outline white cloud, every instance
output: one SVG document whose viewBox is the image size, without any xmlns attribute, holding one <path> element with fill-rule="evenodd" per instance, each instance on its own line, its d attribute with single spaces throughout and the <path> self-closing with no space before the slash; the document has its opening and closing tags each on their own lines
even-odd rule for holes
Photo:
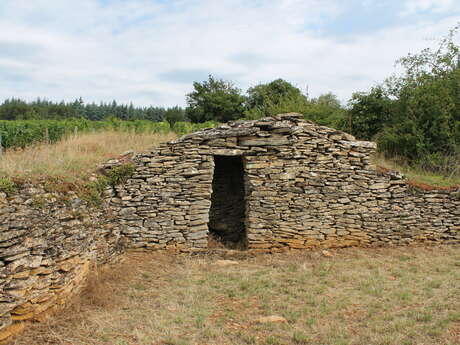
<svg viewBox="0 0 460 345">
<path fill-rule="evenodd" d="M 353 91 L 366 90 L 374 83 L 382 80 L 392 72 L 394 60 L 410 51 L 414 52 L 430 44 L 426 38 L 445 34 L 455 23 L 454 18 L 406 24 L 347 38 L 320 36 L 315 28 L 326 20 L 333 20 L 343 9 L 338 1 L 300 0 L 263 0 L 249 2 L 241 0 L 181 0 L 157 3 L 152 0 L 112 1 L 104 6 L 95 0 L 36 0 L 32 2 L 24 0 L 3 0 L 0 4 L 0 77 L 4 78 L 0 86 L 0 99 L 11 97 L 62 99 L 70 100 L 80 96 L 88 101 L 113 100 L 141 104 L 168 105 L 183 104 L 195 78 L 211 73 L 232 80 L 243 89 L 260 82 L 266 82 L 281 77 L 303 88 L 308 85 L 313 96 L 329 91 L 337 93 L 341 99 L 347 99 Z"/>
<path fill-rule="evenodd" d="M 456 0 L 406 0 L 403 11 L 402 10 L 402 15 L 407 16 L 418 12 L 425 11 L 431 11 L 437 13 L 445 13 L 450 11 L 454 9 L 458 9 L 460 7 Z"/>
</svg>

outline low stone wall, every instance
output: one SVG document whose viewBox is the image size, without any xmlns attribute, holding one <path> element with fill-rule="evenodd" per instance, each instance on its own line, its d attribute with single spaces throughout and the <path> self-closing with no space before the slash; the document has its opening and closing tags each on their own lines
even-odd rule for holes
<svg viewBox="0 0 460 345">
<path fill-rule="evenodd" d="M 247 221 L 251 232 L 247 234 L 250 248 L 265 250 L 281 250 L 287 247 L 294 248 L 364 246 L 402 245 L 422 242 L 460 243 L 460 204 L 459 191 L 434 190 L 426 191 L 413 187 L 400 177 L 383 174 L 371 169 L 355 171 L 343 169 L 339 172 L 326 171 L 322 169 L 309 169 L 308 167 L 296 172 L 295 178 L 267 184 L 257 179 L 258 191 L 249 195 L 248 201 L 251 212 Z M 258 161 L 259 169 L 263 169 L 264 163 Z M 267 209 L 272 211 L 267 217 Z"/>
<path fill-rule="evenodd" d="M 0 340 L 7 338 L 21 327 L 20 321 L 40 319 L 43 315 L 57 309 L 79 292 L 84 285 L 90 266 L 98 262 L 106 262 L 120 252 L 120 239 L 118 231 L 110 216 L 110 210 L 91 208 L 73 193 L 47 193 L 41 186 L 25 185 L 11 197 L 7 197 L 4 193 L 0 193 Z"/>
</svg>

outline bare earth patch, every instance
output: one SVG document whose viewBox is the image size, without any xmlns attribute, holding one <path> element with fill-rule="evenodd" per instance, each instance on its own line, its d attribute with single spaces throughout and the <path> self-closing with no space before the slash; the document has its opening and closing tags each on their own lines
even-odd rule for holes
<svg viewBox="0 0 460 345">
<path fill-rule="evenodd" d="M 323 255 L 321 251 L 308 251 L 286 254 L 252 256 L 243 252 L 226 252 L 204 255 L 172 255 L 165 253 L 132 253 L 126 256 L 124 261 L 91 277 L 86 294 L 74 306 L 44 323 L 35 325 L 13 341 L 14 345 L 47 344 L 71 345 L 96 344 L 130 345 L 135 344 L 322 344 L 460 344 L 460 247 L 437 247 L 382 249 L 348 249 L 328 252 L 329 256 Z M 272 316 L 284 318 L 286 322 L 259 322 Z M 236 260 L 239 264 L 217 265 L 217 260 Z"/>
</svg>

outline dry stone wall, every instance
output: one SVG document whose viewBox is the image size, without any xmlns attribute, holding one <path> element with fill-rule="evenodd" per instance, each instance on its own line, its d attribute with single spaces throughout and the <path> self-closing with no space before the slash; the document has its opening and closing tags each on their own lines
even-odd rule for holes
<svg viewBox="0 0 460 345">
<path fill-rule="evenodd" d="M 102 208 L 91 208 L 73 193 L 48 193 L 39 185 L 24 184 L 13 196 L 7 197 L 5 193 L 0 193 L 0 340 L 7 338 L 21 327 L 20 321 L 39 319 L 63 305 L 83 287 L 90 267 L 97 262 L 105 262 L 116 256 L 121 250 L 119 233 L 110 216 L 109 210 Z"/>
<path fill-rule="evenodd" d="M 248 248 L 255 250 L 282 250 L 288 248 L 309 248 L 315 246 L 336 247 L 356 245 L 374 245 L 405 244 L 422 241 L 460 242 L 460 191 L 423 191 L 412 188 L 398 174 L 380 173 L 370 164 L 370 155 L 375 152 L 375 143 L 358 141 L 353 136 L 303 120 L 299 114 L 286 114 L 254 121 L 237 121 L 215 128 L 197 132 L 138 155 L 133 159 L 137 167 L 134 175 L 125 185 L 116 187 L 108 199 L 122 226 L 122 234 L 128 238 L 132 247 L 204 249 L 208 244 L 209 217 L 212 201 L 215 156 L 239 156 L 243 159 L 244 177 L 245 236 Z"/>
</svg>

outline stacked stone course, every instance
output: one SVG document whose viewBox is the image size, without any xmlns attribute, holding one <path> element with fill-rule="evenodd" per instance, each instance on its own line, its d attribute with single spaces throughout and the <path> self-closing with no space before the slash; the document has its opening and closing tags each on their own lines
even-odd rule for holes
<svg viewBox="0 0 460 345">
<path fill-rule="evenodd" d="M 96 209 L 90 207 L 73 193 L 48 193 L 40 186 L 26 184 L 13 196 L 9 197 L 0 192 L 0 341 L 12 335 L 22 327 L 21 321 L 30 320 L 39 320 L 49 313 L 55 310 L 79 293 L 85 282 L 89 269 L 93 264 L 110 260 L 120 252 L 120 235 L 107 209 Z"/>
</svg>

